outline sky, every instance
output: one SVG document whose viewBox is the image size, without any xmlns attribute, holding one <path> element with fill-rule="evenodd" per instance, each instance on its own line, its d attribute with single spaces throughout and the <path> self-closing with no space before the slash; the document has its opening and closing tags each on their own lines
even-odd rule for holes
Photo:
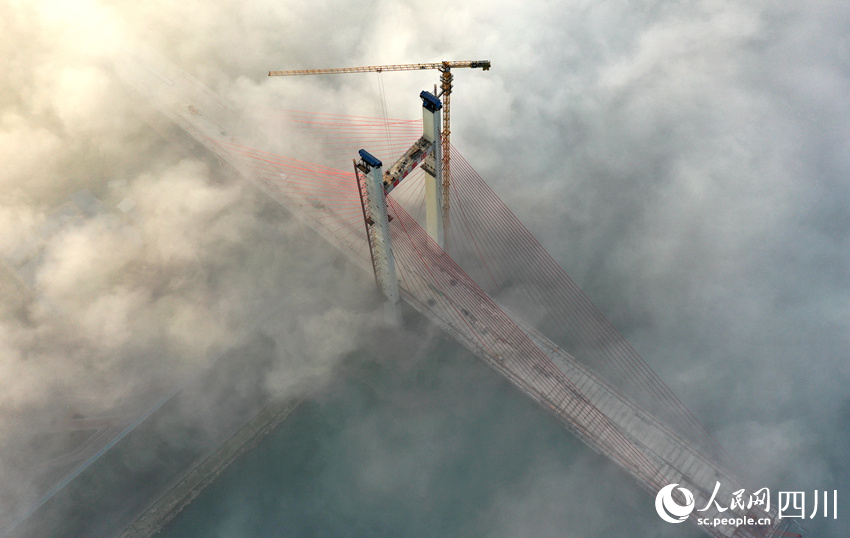
<svg viewBox="0 0 850 538">
<path fill-rule="evenodd" d="M 110 205 L 133 199 L 132 223 L 101 216 L 47 238 L 37 275 L 38 294 L 24 297 L 5 288 L 0 320 L 0 498 L 16 504 L 33 496 L 22 484 L 27 451 L 36 434 L 71 415 L 142 399 L 169 378 L 189 376 L 213 354 L 239 338 L 271 292 L 281 294 L 293 319 L 278 336 L 297 342 L 297 355 L 316 359 L 296 372 L 282 360 L 269 390 L 305 394 L 333 380 L 334 365 L 360 346 L 373 324 L 369 279 L 303 239 L 303 230 L 258 194 L 227 175 L 113 74 L 133 46 L 149 46 L 202 82 L 257 129 L 258 140 L 279 148 L 273 129 L 261 124 L 269 107 L 381 116 L 381 84 L 389 117 L 416 117 L 417 93 L 435 82 L 432 74 L 391 74 L 285 80 L 265 77 L 268 70 L 489 58 L 491 71 L 456 71 L 452 108 L 453 143 L 675 392 L 750 473 L 775 489 L 821 491 L 846 488 L 850 450 L 848 240 L 850 77 L 847 7 L 832 2 L 462 2 L 223 1 L 215 2 L 0 1 L 0 57 L 5 68 L 0 94 L 0 252 L 16 252 L 73 193 L 86 188 Z M 534 529 L 553 493 L 568 490 L 574 475 L 552 477 L 542 461 L 525 478 L 531 484 L 509 501 L 518 533 Z M 842 520 L 805 522 L 815 536 L 846 536 L 849 524 Z M 309 339 L 330 321 L 337 327 L 333 340 Z"/>
</svg>

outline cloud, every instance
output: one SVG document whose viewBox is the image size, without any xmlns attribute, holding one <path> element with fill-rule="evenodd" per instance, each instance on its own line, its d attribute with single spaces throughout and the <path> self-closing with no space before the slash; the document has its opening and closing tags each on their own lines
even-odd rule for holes
<svg viewBox="0 0 850 538">
<path fill-rule="evenodd" d="M 0 56 L 10 68 L 0 90 L 0 157 L 4 162 L 0 176 L 0 254 L 2 258 L 0 376 L 0 529 L 44 494 L 42 483 L 55 483 L 82 461 L 56 457 L 75 452 L 84 419 L 99 421 L 98 434 L 115 435 L 160 397 L 195 377 L 222 351 L 257 337 L 258 320 L 267 322 L 271 311 L 299 322 L 262 328 L 264 334 L 280 343 L 267 375 L 235 390 L 260 394 L 303 394 L 322 384 L 372 320 L 349 309 L 371 310 L 374 305 L 355 292 L 339 289 L 354 278 L 329 247 L 316 247 L 317 239 L 275 205 L 193 145 L 177 127 L 163 120 L 154 106 L 115 76 L 120 62 L 132 61 L 131 53 L 146 38 L 155 43 L 168 37 L 165 31 L 144 35 L 151 12 L 133 19 L 132 9 L 95 2 L 4 4 L 2 30 L 15 44 L 5 39 Z M 210 431 L 227 420 L 228 410 L 206 411 Z M 317 338 L 328 324 L 338 329 L 330 340 Z M 191 56 L 191 51 L 165 46 L 165 51 Z M 211 28 L 188 25 L 212 39 Z"/>
<path fill-rule="evenodd" d="M 2 5 L 0 59 L 8 71 L 0 90 L 0 252 L 38 252 L 32 289 L 12 275 L 3 286 L 0 369 L 0 443 L 4 484 L 16 484 L 28 430 L 49 429 L 57 400 L 84 411 L 119 401 L 165 370 L 154 355 L 178 359 L 167 366 L 192 369 L 212 350 L 228 344 L 273 289 L 285 294 L 294 311 L 274 337 L 293 346 L 269 376 L 268 390 L 310 387 L 329 376 L 338 358 L 357 349 L 358 335 L 373 326 L 332 305 L 334 294 L 368 302 L 349 286 L 327 284 L 357 277 L 358 271 L 336 267 L 334 255 L 316 251 L 298 228 L 250 190 L 229 179 L 146 102 L 114 77 L 114 63 L 143 41 L 214 90 L 274 150 L 301 143 L 265 120 L 271 108 L 288 108 L 383 116 L 378 89 L 383 84 L 391 117 L 413 115 L 416 91 L 435 83 L 434 73 L 365 75 L 280 81 L 264 77 L 267 70 L 455 59 L 491 59 L 491 72 L 458 71 L 453 102 L 453 142 L 665 380 L 743 462 L 754 462 L 759 479 L 787 489 L 831 489 L 847 482 L 847 425 L 848 198 L 848 78 L 845 62 L 847 10 L 830 4 L 737 3 L 714 0 L 685 3 L 464 4 L 377 1 L 365 6 L 338 2 L 99 3 L 13 2 Z M 528 468 L 529 486 L 509 501 L 528 513 L 549 494 L 582 483 L 570 470 L 539 471 L 545 462 Z M 109 210 L 46 234 L 45 230 L 71 193 L 91 191 Z M 533 528 L 562 528 L 560 515 L 530 515 Z M 312 346 L 328 324 L 340 330 Z M 3 499 L 23 497 L 15 488 L 3 487 Z M 126 214 L 115 208 L 125 199 L 135 207 Z M 315 371 L 304 357 L 318 357 Z"/>
</svg>

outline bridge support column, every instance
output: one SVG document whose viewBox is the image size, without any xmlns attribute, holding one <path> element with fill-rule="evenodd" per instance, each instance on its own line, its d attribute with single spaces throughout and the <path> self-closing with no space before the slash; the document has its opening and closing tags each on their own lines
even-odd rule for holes
<svg viewBox="0 0 850 538">
<path fill-rule="evenodd" d="M 421 166 L 426 173 L 425 180 L 426 227 L 428 233 L 435 242 L 442 248 L 444 247 L 444 232 L 442 212 L 443 202 L 442 161 L 440 103 L 436 98 L 430 99 L 423 97 L 423 138 L 433 144 L 433 148 Z"/>
<path fill-rule="evenodd" d="M 356 173 L 362 202 L 374 272 L 379 289 L 388 298 L 384 310 L 386 320 L 393 325 L 401 322 L 401 312 L 399 288 L 389 226 L 389 218 L 383 180 L 382 162 L 364 150 L 360 150 L 361 161 L 355 163 Z"/>
</svg>

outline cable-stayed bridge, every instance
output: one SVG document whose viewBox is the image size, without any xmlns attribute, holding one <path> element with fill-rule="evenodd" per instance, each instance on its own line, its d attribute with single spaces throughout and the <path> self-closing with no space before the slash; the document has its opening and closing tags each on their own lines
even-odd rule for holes
<svg viewBox="0 0 850 538">
<path fill-rule="evenodd" d="M 593 305 L 557 263 L 455 149 L 451 147 L 452 173 L 451 229 L 447 230 L 448 253 L 426 230 L 423 213 L 426 174 L 415 170 L 385 199 L 400 296 L 408 305 L 433 321 L 554 416 L 594 450 L 610 458 L 653 495 L 668 484 L 677 484 L 692 492 L 695 518 L 748 518 L 760 524 L 700 526 L 709 535 L 721 537 L 767 537 L 788 535 L 774 505 L 726 508 L 735 491 L 753 491 L 740 477 L 729 457 L 689 411 Z M 364 208 L 350 160 L 364 147 L 381 159 L 392 163 L 423 135 L 423 122 L 276 110 L 267 113 L 304 139 L 314 139 L 324 154 L 311 157 L 322 165 L 260 149 L 236 135 L 238 118 L 208 90 L 180 70 L 149 57 L 118 70 L 119 74 L 196 140 L 292 212 L 356 263 L 371 272 L 375 266 L 364 222 Z"/>
</svg>

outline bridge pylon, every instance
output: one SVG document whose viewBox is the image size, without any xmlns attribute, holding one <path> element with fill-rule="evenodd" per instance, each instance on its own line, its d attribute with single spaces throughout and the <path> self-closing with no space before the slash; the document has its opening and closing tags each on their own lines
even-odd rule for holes
<svg viewBox="0 0 850 538">
<path fill-rule="evenodd" d="M 443 214 L 444 195 L 441 122 L 439 111 L 443 106 L 439 99 L 424 91 L 419 94 L 423 101 L 423 139 L 430 143 L 432 148 L 423 161 L 421 166 L 425 173 L 426 230 L 431 237 L 441 248 L 445 248 L 444 232 L 447 216 Z"/>
<path fill-rule="evenodd" d="M 382 162 L 362 148 L 359 161 L 355 161 L 355 175 L 357 180 L 374 273 L 378 288 L 386 296 L 385 317 L 389 323 L 396 324 L 401 321 L 400 298 L 397 272 L 392 246 L 389 225 L 390 218 L 388 214 L 382 171 Z"/>
<path fill-rule="evenodd" d="M 400 321 L 399 290 L 389 226 L 392 217 L 388 213 L 386 197 L 420 162 L 425 173 L 426 229 L 432 239 L 442 248 L 444 244 L 443 191 L 441 150 L 440 111 L 442 104 L 438 98 L 426 91 L 421 91 L 420 96 L 423 103 L 423 135 L 384 173 L 381 161 L 363 148 L 359 152 L 360 160 L 355 160 L 354 165 L 372 263 L 378 289 L 389 299 L 386 314 L 388 320 L 394 323 Z"/>
</svg>

